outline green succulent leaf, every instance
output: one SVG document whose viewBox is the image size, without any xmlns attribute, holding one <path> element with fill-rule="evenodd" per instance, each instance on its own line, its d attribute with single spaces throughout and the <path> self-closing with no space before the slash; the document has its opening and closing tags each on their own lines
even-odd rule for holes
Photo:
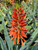
<svg viewBox="0 0 38 50">
<path fill-rule="evenodd" d="M 2 50 L 7 50 L 7 48 L 4 42 L 0 36 L 0 43 Z"/>
<path fill-rule="evenodd" d="M 10 49 L 13 50 L 13 44 L 10 40 L 6 27 L 4 22 L 3 15 L 0 17 L 2 17 L 2 21 L 4 29 L 4 34 L 6 42 L 7 42 L 8 48 L 10 50 Z"/>
</svg>

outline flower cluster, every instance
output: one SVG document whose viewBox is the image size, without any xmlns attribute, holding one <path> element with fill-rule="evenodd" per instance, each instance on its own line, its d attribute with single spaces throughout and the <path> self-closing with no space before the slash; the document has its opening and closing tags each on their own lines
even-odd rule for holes
<svg viewBox="0 0 38 50">
<path fill-rule="evenodd" d="M 19 44 L 19 40 L 21 39 L 21 43 L 23 46 L 23 40 L 25 42 L 27 41 L 23 38 L 27 38 L 26 34 L 24 33 L 28 31 L 26 30 L 28 29 L 24 28 L 27 24 L 26 23 L 26 17 L 25 19 L 26 15 L 26 12 L 22 12 L 25 10 L 21 8 L 23 7 L 16 9 L 14 6 L 14 11 L 12 11 L 12 18 L 10 22 L 11 22 L 11 25 L 8 26 L 12 27 L 14 27 L 9 29 L 10 33 L 9 31 L 10 36 L 12 36 L 11 40 L 15 39 L 14 40 L 14 44 L 16 44 L 16 38 L 17 40 L 17 44 Z"/>
</svg>

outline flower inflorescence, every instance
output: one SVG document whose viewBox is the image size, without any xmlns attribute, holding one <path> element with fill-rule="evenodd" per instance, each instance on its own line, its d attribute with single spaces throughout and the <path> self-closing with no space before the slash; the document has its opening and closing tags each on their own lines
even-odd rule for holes
<svg viewBox="0 0 38 50">
<path fill-rule="evenodd" d="M 26 12 L 22 12 L 25 10 L 21 8 L 23 7 L 16 9 L 14 6 L 14 11 L 12 11 L 12 18 L 10 22 L 11 22 L 11 25 L 8 26 L 12 27 L 14 27 L 9 29 L 10 33 L 9 31 L 10 36 L 12 36 L 11 40 L 15 39 L 14 40 L 14 44 L 16 44 L 16 38 L 17 40 L 17 44 L 19 44 L 19 40 L 21 39 L 21 43 L 23 46 L 23 41 L 26 42 L 26 41 L 23 37 L 27 38 L 26 34 L 24 33 L 28 31 L 26 30 L 28 29 L 24 28 L 27 24 L 26 23 L 26 17 L 25 19 L 26 15 Z"/>
</svg>

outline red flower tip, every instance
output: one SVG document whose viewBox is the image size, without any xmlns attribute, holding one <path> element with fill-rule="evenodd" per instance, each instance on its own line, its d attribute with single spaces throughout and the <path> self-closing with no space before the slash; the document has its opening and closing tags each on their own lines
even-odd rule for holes
<svg viewBox="0 0 38 50">
<path fill-rule="evenodd" d="M 20 10 L 23 12 L 24 10 L 25 9 Z"/>
<path fill-rule="evenodd" d="M 17 9 L 14 7 L 14 11 L 12 11 L 12 18 L 11 21 L 10 21 L 11 25 L 9 25 L 10 27 L 14 27 L 9 29 L 10 32 L 9 32 L 10 36 L 12 36 L 11 40 L 13 40 L 14 39 L 14 44 L 16 44 L 16 39 L 17 39 L 17 44 L 19 44 L 19 41 L 21 39 L 21 43 L 23 45 L 23 40 L 25 42 L 27 41 L 24 38 L 27 38 L 26 34 L 25 34 L 27 32 L 27 28 L 24 28 L 27 24 L 26 24 L 26 18 L 24 19 L 24 17 L 26 16 L 25 14 L 27 13 L 22 11 L 24 11 L 24 9 L 22 9 L 22 7 L 21 8 L 18 8 L 18 12 Z M 23 38 L 23 37 L 25 37 Z"/>
<path fill-rule="evenodd" d="M 13 7 L 16 12 L 18 10 L 14 7 Z"/>
<path fill-rule="evenodd" d="M 19 8 L 19 12 L 21 9 L 22 8 Z"/>
</svg>

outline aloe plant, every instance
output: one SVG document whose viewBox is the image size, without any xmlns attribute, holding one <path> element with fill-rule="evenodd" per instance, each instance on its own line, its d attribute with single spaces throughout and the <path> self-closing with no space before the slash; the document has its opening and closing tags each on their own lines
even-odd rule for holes
<svg viewBox="0 0 38 50">
<path fill-rule="evenodd" d="M 20 3 L 22 4 L 18 4 L 16 0 L 16 3 L 14 5 L 16 8 L 22 6 L 23 6 L 24 10 L 25 8 L 24 13 L 26 10 L 26 16 L 27 14 L 26 19 L 27 26 L 24 27 L 26 27 L 28 31 L 26 32 L 27 38 L 25 43 L 24 41 L 24 46 L 20 45 L 22 44 L 17 44 L 13 45 L 13 42 L 14 40 L 11 41 L 9 35 L 9 27 L 10 29 L 9 25 L 12 23 L 10 23 L 12 14 L 11 15 L 12 11 L 13 10 L 14 10 L 13 6 L 10 7 L 12 8 L 7 7 L 6 9 L 5 4 L 6 3 L 1 4 L 3 3 L 0 3 L 1 7 L 0 5 L 0 33 L 4 34 L 4 39 L 5 37 L 4 41 L 0 35 L 0 50 L 38 50 L 38 7 L 37 0 L 32 0 L 34 1 L 26 3 L 24 1 Z M 4 32 L 2 32 L 3 29 Z M 32 3 L 32 4 L 31 5 L 31 3 Z M 2 22 L 2 23 L 1 24 L 1 22 Z M 29 37 L 28 38 L 28 36 L 29 36 Z M 33 43 L 34 43 L 34 44 L 33 45 Z"/>
</svg>

